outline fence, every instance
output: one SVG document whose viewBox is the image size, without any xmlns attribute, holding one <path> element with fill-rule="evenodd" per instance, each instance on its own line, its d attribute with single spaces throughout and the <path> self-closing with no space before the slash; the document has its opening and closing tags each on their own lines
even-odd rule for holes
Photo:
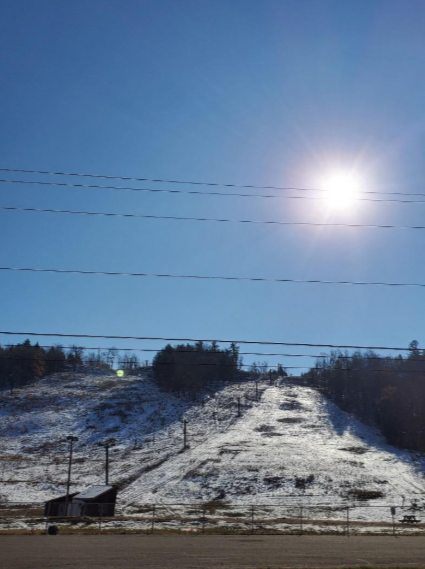
<svg viewBox="0 0 425 569">
<path fill-rule="evenodd" d="M 43 503 L 2 502 L 0 506 L 0 533 L 46 533 L 52 524 L 58 528 L 59 533 L 142 533 L 147 534 L 164 533 L 223 534 L 292 534 L 343 535 L 349 537 L 357 535 L 425 535 L 425 510 L 419 506 L 397 507 L 395 511 L 389 506 L 376 506 L 363 504 L 353 505 L 252 504 L 239 504 L 220 502 L 212 502 L 193 504 L 183 503 L 132 505 L 117 507 L 115 517 L 104 516 L 110 504 L 90 504 L 99 515 L 73 517 L 45 516 L 45 507 Z"/>
</svg>

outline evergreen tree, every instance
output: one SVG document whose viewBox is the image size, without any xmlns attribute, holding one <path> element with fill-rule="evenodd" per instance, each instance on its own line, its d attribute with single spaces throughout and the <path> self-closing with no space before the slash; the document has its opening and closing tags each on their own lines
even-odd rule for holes
<svg viewBox="0 0 425 569">
<path fill-rule="evenodd" d="M 210 346 L 198 342 L 194 344 L 181 344 L 174 347 L 169 344 L 157 353 L 153 361 L 154 376 L 159 385 L 165 389 L 176 391 L 190 391 L 195 392 L 205 386 L 209 381 L 216 380 L 230 381 L 236 377 L 238 372 L 238 356 L 232 348 L 226 349 L 219 349 L 218 343 L 212 342 Z"/>
</svg>

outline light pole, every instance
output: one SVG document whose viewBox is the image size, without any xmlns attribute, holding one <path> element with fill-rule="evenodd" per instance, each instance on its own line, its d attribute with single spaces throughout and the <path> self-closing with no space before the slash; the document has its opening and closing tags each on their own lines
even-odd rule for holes
<svg viewBox="0 0 425 569">
<path fill-rule="evenodd" d="M 184 420 L 183 423 L 183 429 L 184 445 L 183 449 L 187 449 L 188 445 L 187 444 L 187 420 Z"/>
<path fill-rule="evenodd" d="M 68 474 L 67 482 L 66 495 L 66 515 L 68 515 L 68 509 L 69 495 L 71 476 L 72 457 L 73 451 L 73 443 L 77 441 L 78 441 L 78 437 L 69 435 L 71 436 L 67 436 L 66 440 L 70 442 L 70 453 L 69 457 Z"/>
<path fill-rule="evenodd" d="M 99 445 L 105 448 L 105 482 L 108 487 L 109 484 L 109 447 L 113 446 L 115 444 L 116 440 L 112 438 L 111 438 L 106 441 L 102 443 L 99 443 Z"/>
</svg>

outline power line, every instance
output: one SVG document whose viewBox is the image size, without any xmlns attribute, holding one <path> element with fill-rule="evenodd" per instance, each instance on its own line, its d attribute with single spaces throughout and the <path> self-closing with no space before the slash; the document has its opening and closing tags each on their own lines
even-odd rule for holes
<svg viewBox="0 0 425 569">
<path fill-rule="evenodd" d="M 132 187 L 114 186 L 87 184 L 76 184 L 60 182 L 51 182 L 20 180 L 14 180 L 0 179 L 0 183 L 7 183 L 24 184 L 45 186 L 64 187 L 90 189 L 104 189 L 123 191 L 148 192 L 179 194 L 210 195 L 226 196 L 267 198 L 286 199 L 311 200 L 327 201 L 328 197 L 302 196 L 293 196 L 270 194 L 272 195 L 262 194 L 249 194 L 237 192 L 221 192 L 182 190 L 175 190 L 155 188 L 138 188 Z M 380 199 L 364 198 L 351 198 L 350 201 L 357 201 L 403 203 L 421 203 L 425 204 L 425 200 Z"/>
<path fill-rule="evenodd" d="M 0 171 L 12 173 L 23 173 L 77 177 L 101 179 L 107 179 L 127 181 L 161 183 L 216 187 L 244 188 L 249 189 L 267 189 L 289 191 L 295 191 L 308 192 L 312 191 L 319 192 L 328 192 L 323 188 L 308 188 L 296 186 L 292 186 L 286 187 L 271 185 L 239 184 L 228 183 L 206 182 L 162 179 L 119 176 L 79 173 L 71 173 L 22 169 L 0 168 Z M 425 193 L 386 192 L 368 191 L 360 191 L 357 193 L 366 194 L 398 195 L 407 196 L 425 196 Z"/>
<path fill-rule="evenodd" d="M 325 227 L 375 228 L 384 229 L 408 229 L 425 230 L 425 226 L 411 226 L 383 224 L 358 224 L 336 223 L 304 222 L 294 222 L 267 220 L 246 220 L 222 218 L 207 218 L 180 216 L 170 216 L 142 214 L 91 211 L 77 210 L 70 210 L 43 208 L 28 208 L 8 206 L 0 206 L 0 210 L 7 211 L 44 213 L 80 215 L 89 216 L 117 217 L 126 218 L 148 219 L 208 222 L 251 224 L 259 224 L 283 226 L 302 226 Z"/>
<path fill-rule="evenodd" d="M 249 355 L 260 356 L 295 357 L 304 357 L 322 359 L 326 359 L 332 356 L 328 354 L 293 354 L 285 353 L 263 352 L 238 352 L 240 356 Z M 142 352 L 159 352 L 162 348 L 137 348 L 117 347 L 82 346 L 78 346 L 79 349 L 86 350 L 100 351 L 101 350 L 107 351 L 113 349 L 117 351 Z M 382 356 L 367 356 L 361 355 L 361 360 L 381 360 L 385 358 Z M 197 355 L 199 353 L 193 350 L 180 350 L 174 349 L 173 353 L 185 353 Z M 356 356 L 353 355 L 345 356 L 338 354 L 337 359 L 349 360 Z M 40 348 L 46 349 L 59 347 L 58 345 L 39 345 Z M 1 346 L 11 348 L 19 346 L 21 344 L 4 344 Z M 424 359 L 409 358 L 409 362 L 424 362 Z M 63 346 L 59 346 L 65 350 L 71 350 L 76 346 Z M 208 350 L 208 353 L 212 353 L 216 354 L 223 352 L 219 350 Z"/>
<path fill-rule="evenodd" d="M 409 347 L 368 346 L 361 345 L 335 344 L 303 343 L 275 341 L 253 340 L 220 339 L 190 338 L 181 338 L 141 336 L 136 336 L 89 334 L 85 334 L 33 332 L 0 331 L 0 335 L 32 336 L 47 337 L 83 338 L 100 339 L 133 340 L 185 342 L 229 343 L 249 345 L 267 345 L 290 346 L 313 347 L 324 347 L 340 349 L 377 350 L 410 351 Z"/>
<path fill-rule="evenodd" d="M 414 287 L 425 288 L 425 283 L 403 283 L 372 281 L 340 281 L 313 279 L 277 279 L 258 277 L 250 277 L 207 275 L 188 275 L 178 274 L 156 273 L 99 271 L 79 270 L 55 269 L 25 268 L 21 267 L 0 267 L 0 271 L 13 271 L 43 273 L 89 275 L 142 277 L 157 278 L 191 279 L 200 280 L 212 280 L 235 281 L 276 283 L 309 284 L 344 285 L 369 286 L 402 287 Z"/>
</svg>

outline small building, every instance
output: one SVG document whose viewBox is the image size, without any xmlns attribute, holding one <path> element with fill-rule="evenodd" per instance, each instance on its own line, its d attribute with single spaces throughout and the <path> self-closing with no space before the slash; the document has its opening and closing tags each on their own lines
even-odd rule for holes
<svg viewBox="0 0 425 569">
<path fill-rule="evenodd" d="M 66 496 L 62 496 L 45 502 L 45 516 L 50 517 L 59 517 L 63 516 L 78 517 L 97 517 L 101 516 L 106 517 L 113 517 L 115 512 L 115 506 L 117 493 L 117 489 L 112 486 L 93 486 L 79 493 L 75 493 L 68 496 L 68 507 L 66 507 Z"/>
<path fill-rule="evenodd" d="M 67 496 L 63 495 L 52 499 L 45 502 L 44 516 L 48 517 L 59 517 L 66 516 L 67 507 Z M 72 501 L 72 498 L 78 494 L 78 492 L 74 492 L 73 494 L 69 494 L 68 499 L 68 510 L 70 510 L 70 505 Z"/>
<path fill-rule="evenodd" d="M 94 486 L 74 496 L 71 503 L 71 516 L 80 516 L 99 517 L 97 516 L 113 517 L 115 512 L 115 507 L 117 492 L 116 487 L 103 485 L 101 486 Z"/>
</svg>

